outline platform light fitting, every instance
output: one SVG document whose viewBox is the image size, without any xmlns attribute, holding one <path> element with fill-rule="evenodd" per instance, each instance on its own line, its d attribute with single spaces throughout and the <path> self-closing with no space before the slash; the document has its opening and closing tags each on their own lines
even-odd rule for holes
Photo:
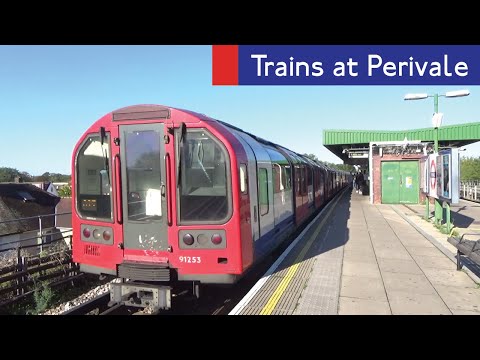
<svg viewBox="0 0 480 360">
<path fill-rule="evenodd" d="M 416 94 L 407 94 L 404 96 L 404 100 L 418 100 L 428 98 L 428 94 L 426 93 L 420 93 Z"/>
<path fill-rule="evenodd" d="M 470 94 L 469 90 L 458 90 L 456 91 L 450 91 L 445 93 L 445 97 L 459 97 L 466 96 L 470 95 Z"/>
</svg>

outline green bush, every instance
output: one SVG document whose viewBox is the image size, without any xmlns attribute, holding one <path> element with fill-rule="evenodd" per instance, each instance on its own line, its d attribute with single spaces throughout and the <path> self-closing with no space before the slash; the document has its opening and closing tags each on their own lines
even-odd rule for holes
<svg viewBox="0 0 480 360">
<path fill-rule="evenodd" d="M 47 282 L 39 282 L 35 284 L 35 288 L 33 296 L 35 304 L 35 309 L 31 313 L 35 315 L 40 313 L 46 310 L 50 304 L 53 298 L 54 294 L 53 290 L 50 287 Z"/>
<path fill-rule="evenodd" d="M 72 191 L 71 187 L 70 185 L 66 185 L 60 188 L 59 187 L 58 193 L 60 197 L 71 197 Z"/>
</svg>

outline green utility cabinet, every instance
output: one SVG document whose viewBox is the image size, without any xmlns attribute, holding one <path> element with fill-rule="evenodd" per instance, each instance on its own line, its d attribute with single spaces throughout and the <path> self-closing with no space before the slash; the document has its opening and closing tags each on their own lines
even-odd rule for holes
<svg viewBox="0 0 480 360">
<path fill-rule="evenodd" d="M 418 161 L 385 161 L 381 163 L 381 179 L 382 203 L 387 204 L 397 204 L 401 203 L 412 204 L 418 204 L 419 200 L 419 181 L 418 177 L 419 171 L 419 165 Z"/>
</svg>

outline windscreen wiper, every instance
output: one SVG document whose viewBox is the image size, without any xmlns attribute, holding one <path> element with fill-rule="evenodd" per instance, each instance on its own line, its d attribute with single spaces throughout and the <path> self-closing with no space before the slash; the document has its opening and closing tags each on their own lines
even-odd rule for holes
<svg viewBox="0 0 480 360">
<path fill-rule="evenodd" d="M 200 142 L 198 148 L 197 155 L 199 164 L 201 167 L 208 180 L 212 185 L 213 183 L 205 168 L 203 164 L 203 157 L 204 153 L 203 148 L 203 144 L 204 143 Z M 202 161 L 200 158 L 200 151 L 202 151 Z"/>
<path fill-rule="evenodd" d="M 110 185 L 110 178 L 109 165 L 109 161 L 107 151 L 107 149 L 104 149 L 103 145 L 106 138 L 106 134 L 105 127 L 100 127 L 100 131 L 102 154 L 104 159 L 104 163 L 105 169 L 107 173 L 108 182 Z"/>
</svg>

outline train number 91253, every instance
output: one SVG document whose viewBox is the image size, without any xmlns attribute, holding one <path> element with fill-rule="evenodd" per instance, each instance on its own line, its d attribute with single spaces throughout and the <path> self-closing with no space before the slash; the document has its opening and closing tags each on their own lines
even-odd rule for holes
<svg viewBox="0 0 480 360">
<path fill-rule="evenodd" d="M 184 256 L 180 256 L 179 259 L 180 262 L 185 263 L 201 263 L 201 257 L 196 257 Z"/>
</svg>

